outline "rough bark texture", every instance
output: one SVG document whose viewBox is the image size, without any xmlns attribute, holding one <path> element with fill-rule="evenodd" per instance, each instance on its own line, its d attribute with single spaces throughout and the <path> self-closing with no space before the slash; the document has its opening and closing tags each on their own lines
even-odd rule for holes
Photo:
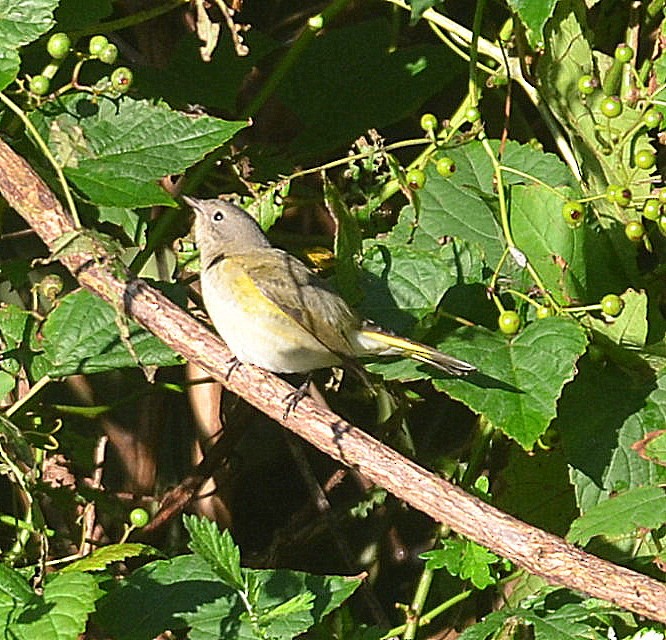
<svg viewBox="0 0 666 640">
<path fill-rule="evenodd" d="M 230 365 L 231 355 L 219 338 L 143 281 L 135 279 L 122 280 L 115 276 L 110 263 L 102 254 L 77 253 L 63 256 L 59 259 L 77 278 L 81 284 L 114 305 L 121 301 L 129 315 L 189 360 L 207 371 L 233 392 L 243 397 L 263 412 L 332 457 L 351 467 L 417 509 L 546 580 L 606 600 L 666 624 L 666 585 L 640 574 L 585 553 L 560 538 L 528 525 L 464 492 L 459 488 L 429 472 L 329 411 L 322 409 L 306 398 L 284 419 L 284 399 L 293 389 L 279 378 L 254 367 Z M 74 229 L 72 222 L 50 190 L 25 161 L 0 140 L 0 192 L 50 247 L 64 234 Z"/>
</svg>

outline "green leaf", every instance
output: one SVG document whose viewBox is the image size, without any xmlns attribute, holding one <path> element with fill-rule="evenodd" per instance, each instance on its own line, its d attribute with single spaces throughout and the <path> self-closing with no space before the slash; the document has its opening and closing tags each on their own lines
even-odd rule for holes
<svg viewBox="0 0 666 640">
<path fill-rule="evenodd" d="M 42 345 L 48 365 L 49 376 L 57 377 L 81 373 L 94 373 L 139 365 L 121 339 L 117 318 L 118 312 L 110 305 L 86 290 L 80 290 L 64 297 L 56 308 L 50 313 L 42 327 Z M 129 322 L 129 339 L 140 361 L 143 366 L 172 366 L 181 362 L 179 356 L 155 337 L 134 323 Z"/>
<path fill-rule="evenodd" d="M 510 220 L 515 243 L 526 256 L 542 280 L 545 287 L 561 303 L 584 298 L 586 290 L 585 228 L 571 229 L 563 220 L 561 212 L 565 199 L 552 191 L 538 185 L 528 186 L 514 186 L 511 190 Z"/>
<path fill-rule="evenodd" d="M 598 318 L 589 318 L 589 325 L 594 331 L 605 336 L 617 345 L 635 349 L 645 346 L 648 332 L 648 325 L 647 314 L 648 302 L 647 295 L 643 292 L 639 292 L 629 289 L 620 296 L 625 304 L 619 317 L 606 320 Z"/>
<path fill-rule="evenodd" d="M 60 573 L 47 582 L 42 597 L 35 594 L 25 608 L 9 626 L 11 637 L 23 640 L 33 640 L 37 638 L 45 640 L 76 640 L 86 629 L 88 615 L 95 610 L 95 604 L 102 594 L 93 577 L 85 573 Z"/>
<path fill-rule="evenodd" d="M 644 440 L 637 443 L 632 447 L 643 457 L 659 465 L 666 466 L 666 431 L 661 430 L 650 433 Z"/>
<path fill-rule="evenodd" d="M 240 550 L 235 544 L 228 529 L 221 533 L 216 524 L 206 518 L 198 518 L 194 516 L 184 516 L 183 521 L 191 539 L 188 545 L 191 550 L 200 556 L 206 561 L 225 584 L 234 589 L 243 590 L 245 586 L 240 564 Z"/>
<path fill-rule="evenodd" d="M 582 516 L 576 519 L 572 524 L 567 537 L 568 541 L 585 546 L 593 536 L 601 536 L 614 537 L 634 533 L 638 528 L 649 529 L 655 529 L 662 526 L 666 520 L 666 495 L 660 487 L 638 487 L 614 496 L 590 509 Z"/>
<path fill-rule="evenodd" d="M 463 379 L 445 378 L 425 365 L 406 360 L 372 363 L 368 368 L 390 379 L 418 379 L 422 377 L 431 378 L 436 389 L 444 391 L 453 398 L 461 401 L 474 411 L 483 415 L 497 428 L 529 450 L 544 432 L 556 414 L 556 405 L 563 388 L 576 374 L 576 362 L 585 349 L 587 342 L 585 333 L 578 323 L 564 318 L 553 317 L 530 323 L 513 339 L 481 328 L 463 328 L 448 335 L 445 340 L 436 345 L 439 350 L 465 360 L 478 367 L 479 373 Z"/>
<path fill-rule="evenodd" d="M 443 540 L 442 544 L 443 548 L 434 550 L 420 554 L 421 558 L 427 559 L 426 567 L 432 570 L 445 567 L 451 575 L 458 576 L 463 580 L 470 580 L 478 590 L 496 583 L 496 578 L 491 574 L 490 565 L 497 563 L 499 558 L 485 548 L 473 542 L 465 540 Z"/>
<path fill-rule="evenodd" d="M 493 504 L 503 510 L 532 525 L 561 536 L 565 535 L 573 519 L 579 514 L 576 503 L 574 490 L 569 483 L 569 471 L 566 458 L 558 446 L 548 451 L 539 451 L 537 456 L 513 447 L 509 452 L 507 460 L 497 481 L 497 490 Z"/>
<path fill-rule="evenodd" d="M 507 0 L 510 8 L 518 15 L 525 26 L 529 42 L 532 47 L 536 47 L 543 46 L 544 40 L 543 29 L 547 21 L 552 15 L 558 0 Z"/>
<path fill-rule="evenodd" d="M 390 236 L 387 241 L 367 241 L 364 253 L 359 283 L 364 294 L 360 308 L 363 314 L 385 328 L 401 333 L 409 331 L 415 322 L 436 311 L 445 293 L 453 286 L 466 282 L 476 282 L 482 279 L 482 262 L 479 250 L 473 245 L 463 242 L 453 242 L 432 248 L 423 248 L 395 243 Z"/>
<path fill-rule="evenodd" d="M 237 601 L 237 595 L 222 583 L 209 565 L 197 555 L 186 555 L 167 560 L 160 560 L 150 563 L 139 569 L 98 601 L 96 620 L 111 637 L 126 640 L 144 640 L 155 637 L 166 630 L 178 631 L 188 625 L 180 616 L 186 612 L 195 612 L 203 603 L 212 602 L 224 597 Z"/>
<path fill-rule="evenodd" d="M 19 351 L 24 342 L 28 342 L 28 325 L 32 317 L 30 313 L 14 305 L 10 304 L 0 308 L 0 370 L 0 398 L 14 388 L 15 378 L 19 373 L 22 363 Z"/>
<path fill-rule="evenodd" d="M 165 105 L 123 97 L 117 102 L 102 98 L 94 105 L 88 95 L 80 93 L 62 97 L 62 111 L 46 116 L 40 112 L 34 112 L 33 119 L 69 178 L 97 205 L 134 208 L 161 205 L 174 205 L 173 199 L 156 183 L 163 176 L 181 172 L 230 139 L 237 132 L 246 126 L 247 122 L 230 122 L 206 116 L 191 117 L 171 110 Z"/>
<path fill-rule="evenodd" d="M 133 557 L 161 555 L 160 551 L 149 545 L 137 543 L 124 543 L 122 544 L 113 544 L 97 549 L 87 556 L 73 562 L 69 565 L 61 569 L 60 573 L 92 571 L 100 571 L 106 569 L 108 565 Z"/>
<path fill-rule="evenodd" d="M 6 638 L 8 625 L 32 598 L 34 594 L 28 583 L 21 574 L 4 564 L 0 564 L 0 637 Z"/>
<path fill-rule="evenodd" d="M 378 19 L 324 31 L 310 44 L 306 55 L 300 56 L 278 87 L 276 96 L 297 123 L 296 136 L 289 144 L 287 152 L 293 163 L 309 163 L 323 153 L 347 145 L 371 128 L 380 128 L 412 115 L 431 96 L 456 84 L 465 70 L 465 65 L 445 47 L 429 44 L 395 48 L 391 24 L 388 20 Z"/>
<path fill-rule="evenodd" d="M 560 434 L 564 453 L 571 468 L 579 508 L 584 512 L 620 489 L 657 484 L 666 481 L 666 470 L 643 459 L 632 448 L 633 444 L 645 438 L 647 434 L 663 427 L 666 422 L 666 373 L 650 383 L 633 380 L 624 369 L 610 362 L 603 367 L 586 357 L 579 362 L 579 372 L 575 383 L 566 387 L 559 405 L 559 412 L 554 426 Z"/>
<path fill-rule="evenodd" d="M 22 46 L 34 41 L 50 29 L 53 24 L 53 12 L 60 0 L 0 0 L 0 91 L 6 88 L 16 77 L 19 71 L 20 61 L 17 49 Z"/>
</svg>

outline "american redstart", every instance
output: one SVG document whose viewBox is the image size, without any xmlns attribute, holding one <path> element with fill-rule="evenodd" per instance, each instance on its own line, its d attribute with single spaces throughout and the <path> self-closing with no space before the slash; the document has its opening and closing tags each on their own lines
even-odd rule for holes
<svg viewBox="0 0 666 640">
<path fill-rule="evenodd" d="M 431 365 L 451 375 L 460 376 L 476 371 L 474 366 L 430 347 L 389 333 L 368 321 L 363 321 L 328 283 L 287 252 L 273 247 L 254 218 L 237 206 L 219 199 L 201 200 L 184 196 L 185 201 L 196 213 L 195 236 L 200 252 L 202 295 L 206 309 L 216 329 L 238 360 L 278 373 L 310 372 L 321 368 L 346 364 L 362 356 L 375 355 L 408 357 Z"/>
</svg>

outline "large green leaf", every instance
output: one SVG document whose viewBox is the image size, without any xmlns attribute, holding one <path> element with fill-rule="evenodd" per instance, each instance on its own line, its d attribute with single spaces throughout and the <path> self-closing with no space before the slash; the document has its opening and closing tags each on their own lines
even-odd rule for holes
<svg viewBox="0 0 666 640">
<path fill-rule="evenodd" d="M 436 388 L 461 401 L 474 411 L 483 415 L 496 427 L 527 449 L 531 449 L 556 415 L 556 405 L 564 387 L 576 374 L 576 362 L 586 348 L 587 341 L 584 330 L 575 321 L 554 317 L 528 324 L 517 336 L 511 338 L 480 328 L 464 328 L 449 334 L 446 339 L 437 345 L 438 349 L 474 364 L 480 371 L 466 378 L 446 378 L 424 365 L 405 360 L 389 363 L 377 362 L 367 367 L 389 378 L 412 379 L 431 377 Z"/>
<path fill-rule="evenodd" d="M 76 640 L 86 629 L 88 615 L 95 610 L 95 604 L 102 594 L 94 578 L 86 573 L 60 573 L 47 582 L 42 595 L 34 595 L 23 611 L 17 616 L 10 626 L 10 637 L 20 640 Z"/>
<path fill-rule="evenodd" d="M 181 362 L 180 358 L 168 347 L 155 337 L 134 323 L 129 323 L 129 339 L 138 357 L 139 363 L 121 339 L 119 325 L 121 312 L 86 290 L 80 290 L 65 297 L 48 317 L 42 328 L 42 344 L 50 376 L 56 377 L 82 373 L 94 373 L 126 367 L 142 366 L 172 366 Z"/>
<path fill-rule="evenodd" d="M 666 495 L 660 487 L 637 487 L 617 495 L 595 506 L 573 522 L 566 538 L 571 542 L 585 546 L 593 536 L 605 536 L 614 537 L 631 533 L 636 531 L 640 528 L 649 529 L 655 529 L 661 527 L 666 521 Z"/>
<path fill-rule="evenodd" d="M 203 115 L 194 117 L 170 110 L 165 104 L 155 104 L 125 97 L 117 101 L 101 98 L 94 105 L 87 94 L 75 94 L 63 98 L 62 108 L 53 113 L 35 112 L 33 118 L 68 177 L 97 205 L 134 208 L 156 205 L 174 205 L 174 200 L 156 183 L 162 176 L 181 172 L 227 141 L 238 131 L 246 126 L 247 122 L 231 122 Z"/>
</svg>

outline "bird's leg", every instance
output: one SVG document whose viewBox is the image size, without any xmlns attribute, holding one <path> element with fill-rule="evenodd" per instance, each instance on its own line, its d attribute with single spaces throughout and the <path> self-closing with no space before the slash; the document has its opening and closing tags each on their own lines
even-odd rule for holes
<svg viewBox="0 0 666 640">
<path fill-rule="evenodd" d="M 307 374 L 307 376 L 303 383 L 294 391 L 288 394 L 285 399 L 286 405 L 282 418 L 286 420 L 292 410 L 294 410 L 300 401 L 309 394 L 309 386 L 312 381 L 313 373 L 311 372 Z"/>
<path fill-rule="evenodd" d="M 234 371 L 242 364 L 240 360 L 234 356 L 229 361 L 230 368 L 229 369 L 227 373 L 226 377 L 227 381 L 231 376 Z"/>
</svg>

